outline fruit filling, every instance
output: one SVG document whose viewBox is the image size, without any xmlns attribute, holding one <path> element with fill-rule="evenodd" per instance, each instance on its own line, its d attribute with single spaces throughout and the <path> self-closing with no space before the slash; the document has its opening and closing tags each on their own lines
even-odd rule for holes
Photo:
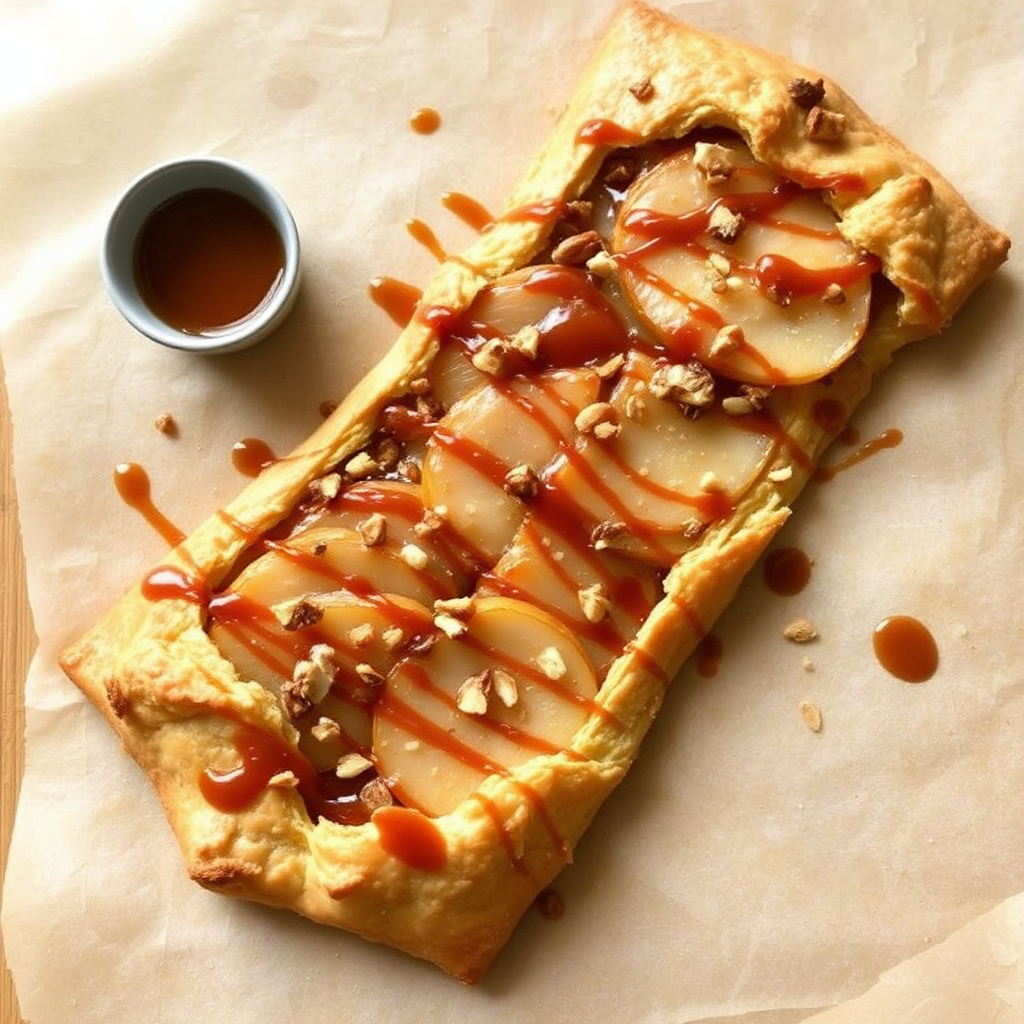
<svg viewBox="0 0 1024 1024">
<path fill-rule="evenodd" d="M 586 196 L 560 206 L 562 216 L 537 262 L 485 286 L 467 311 L 444 322 L 439 353 L 427 373 L 383 410 L 370 443 L 316 482 L 289 527 L 257 542 L 243 568 L 208 603 L 208 634 L 240 674 L 274 693 L 297 738 L 288 763 L 312 816 L 357 824 L 392 802 L 436 817 L 450 812 L 492 774 L 506 774 L 538 755 L 572 756 L 574 734 L 597 712 L 602 681 L 660 599 L 665 572 L 717 521 L 730 515 L 750 488 L 800 454 L 783 427 L 802 387 L 825 378 L 853 353 L 867 324 L 876 259 L 850 247 L 820 193 L 800 188 L 757 162 L 739 139 L 722 133 L 610 155 Z M 228 778 L 207 772 L 207 793 Z"/>
</svg>

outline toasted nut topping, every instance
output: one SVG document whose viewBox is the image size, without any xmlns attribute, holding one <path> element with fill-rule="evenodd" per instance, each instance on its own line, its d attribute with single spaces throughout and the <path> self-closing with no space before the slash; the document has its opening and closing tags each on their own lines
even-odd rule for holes
<svg viewBox="0 0 1024 1024">
<path fill-rule="evenodd" d="M 300 660 L 295 665 L 292 679 L 285 682 L 281 688 L 286 712 L 294 722 L 313 706 L 323 700 L 332 685 L 336 669 L 334 649 L 327 644 L 314 644 L 310 651 L 308 660 Z"/>
<path fill-rule="evenodd" d="M 782 631 L 785 638 L 795 643 L 807 643 L 817 638 L 818 634 L 816 629 L 812 623 L 806 618 L 800 617 L 787 624 Z"/>
<path fill-rule="evenodd" d="M 540 651 L 536 658 L 536 664 L 547 677 L 552 680 L 559 680 L 567 674 L 567 668 L 559 649 L 553 647 L 547 647 Z"/>
<path fill-rule="evenodd" d="M 625 356 L 621 353 L 617 353 L 611 357 L 604 363 L 594 368 L 598 377 L 603 381 L 608 381 L 614 379 L 620 372 L 625 362 Z"/>
<path fill-rule="evenodd" d="M 416 396 L 424 396 L 430 394 L 432 390 L 432 385 L 430 379 L 424 375 L 413 379 L 409 384 L 408 389 L 409 394 Z"/>
<path fill-rule="evenodd" d="M 738 239 L 743 229 L 745 222 L 742 215 L 735 213 L 722 203 L 717 203 L 714 208 L 708 222 L 708 232 L 713 238 L 726 243 L 733 243 Z"/>
<path fill-rule="evenodd" d="M 808 701 L 802 701 L 799 705 L 800 714 L 804 722 L 810 730 L 816 733 L 820 732 L 822 727 L 822 717 L 820 709 L 816 704 Z"/>
<path fill-rule="evenodd" d="M 385 681 L 385 676 L 368 663 L 360 663 L 355 666 L 355 671 L 362 682 L 374 688 L 382 686 Z"/>
<path fill-rule="evenodd" d="M 509 673 L 499 668 L 495 668 L 492 672 L 491 679 L 493 691 L 505 707 L 512 707 L 516 705 L 519 699 L 518 688 L 514 677 Z"/>
<path fill-rule="evenodd" d="M 656 368 L 648 384 L 648 389 L 655 397 L 670 400 L 683 407 L 703 408 L 714 402 L 714 380 L 710 372 L 703 364 L 693 359 L 687 363 L 662 365 Z"/>
<path fill-rule="evenodd" d="M 697 142 L 694 148 L 694 164 L 709 183 L 715 184 L 724 182 L 731 176 L 734 165 L 734 152 L 728 148 L 715 143 Z"/>
<path fill-rule="evenodd" d="M 724 398 L 721 403 L 723 411 L 732 416 L 740 416 L 749 414 L 754 411 L 753 407 L 749 400 L 742 396 L 737 395 Z"/>
<path fill-rule="evenodd" d="M 383 544 L 386 539 L 387 531 L 387 521 L 383 515 L 375 512 L 357 524 L 356 528 L 363 545 L 367 547 L 374 547 Z"/>
<path fill-rule="evenodd" d="M 745 339 L 743 328 L 736 324 L 724 325 L 718 332 L 709 347 L 709 352 L 712 356 L 716 356 L 737 350 L 743 343 Z"/>
<path fill-rule="evenodd" d="M 590 586 L 578 590 L 577 596 L 582 611 L 588 622 L 595 623 L 600 622 L 608 613 L 611 607 L 611 603 L 604 585 L 600 583 L 596 583 Z"/>
<path fill-rule="evenodd" d="M 397 466 L 396 470 L 400 477 L 411 483 L 419 483 L 421 480 L 421 470 L 419 465 L 414 461 L 410 459 L 401 459 Z"/>
<path fill-rule="evenodd" d="M 723 482 L 713 470 L 709 470 L 702 475 L 699 484 L 701 490 L 707 493 L 721 493 L 725 491 L 725 486 Z"/>
<path fill-rule="evenodd" d="M 827 287 L 822 295 L 822 301 L 826 304 L 836 306 L 845 304 L 847 298 L 845 293 L 841 286 L 836 283 L 832 283 Z"/>
<path fill-rule="evenodd" d="M 594 527 L 590 535 L 590 541 L 596 550 L 622 548 L 629 537 L 628 527 L 622 521 L 605 521 Z"/>
<path fill-rule="evenodd" d="M 310 497 L 317 503 L 327 503 L 340 493 L 342 483 L 340 473 L 329 473 L 322 477 L 311 481 L 309 488 Z"/>
<path fill-rule="evenodd" d="M 165 412 L 157 417 L 154 421 L 155 428 L 161 433 L 172 437 L 177 436 L 178 432 L 177 424 L 172 414 Z"/>
<path fill-rule="evenodd" d="M 467 678 L 461 685 L 456 695 L 456 705 L 458 709 L 467 714 L 482 715 L 486 713 L 493 672 L 488 668 Z"/>
<path fill-rule="evenodd" d="M 622 160 L 609 167 L 602 179 L 604 183 L 614 187 L 623 187 L 627 185 L 636 177 L 638 166 L 626 160 Z"/>
<path fill-rule="evenodd" d="M 475 613 L 476 607 L 475 600 L 472 595 L 453 598 L 435 600 L 433 607 L 435 613 L 453 616 L 457 618 L 469 618 Z"/>
<path fill-rule="evenodd" d="M 754 411 L 761 411 L 766 404 L 771 394 L 772 388 L 765 386 L 746 384 L 742 384 L 739 389 L 739 393 L 751 406 Z"/>
<path fill-rule="evenodd" d="M 327 541 L 318 541 L 312 550 L 313 554 L 318 557 L 322 557 L 327 552 L 328 546 Z"/>
<path fill-rule="evenodd" d="M 799 77 L 793 79 L 788 83 L 787 91 L 797 105 L 808 110 L 821 103 L 825 95 L 824 80 L 820 78 L 815 82 Z"/>
<path fill-rule="evenodd" d="M 562 221 L 580 228 L 588 227 L 593 216 L 593 201 L 578 199 L 565 202 Z"/>
<path fill-rule="evenodd" d="M 388 473 L 396 469 L 402 454 L 402 448 L 394 438 L 385 437 L 377 443 L 373 456 L 381 472 Z"/>
<path fill-rule="evenodd" d="M 638 421 L 642 419 L 646 407 L 646 403 L 643 395 L 645 390 L 642 383 L 638 381 L 638 387 L 628 394 L 625 401 L 625 412 L 627 419 L 634 421 Z"/>
<path fill-rule="evenodd" d="M 417 570 L 425 570 L 429 564 L 429 557 L 425 551 L 414 544 L 405 543 L 400 550 L 400 557 L 407 565 Z"/>
<path fill-rule="evenodd" d="M 364 479 L 379 471 L 379 463 L 367 452 L 360 452 L 345 463 L 344 470 L 347 475 L 355 480 Z"/>
<path fill-rule="evenodd" d="M 602 249 L 602 238 L 596 230 L 589 230 L 572 235 L 558 243 L 554 248 L 551 254 L 552 262 L 565 266 L 580 266 L 586 263 Z"/>
<path fill-rule="evenodd" d="M 298 786 L 299 780 L 297 776 L 291 770 L 285 770 L 272 775 L 269 779 L 267 785 L 272 788 L 294 788 Z"/>
<path fill-rule="evenodd" d="M 536 497 L 539 490 L 539 479 L 534 469 L 526 464 L 522 464 L 509 470 L 504 477 L 503 488 L 506 493 L 522 500 L 528 500 Z"/>
<path fill-rule="evenodd" d="M 381 807 L 393 805 L 393 797 L 385 782 L 380 777 L 375 777 L 366 783 L 360 791 L 359 796 L 360 802 L 371 812 Z"/>
<path fill-rule="evenodd" d="M 839 140 L 844 134 L 846 127 L 846 117 L 841 113 L 829 111 L 819 106 L 814 106 L 808 113 L 805 123 L 805 130 L 808 137 L 813 140 L 827 142 Z"/>
<path fill-rule="evenodd" d="M 335 770 L 337 777 L 344 779 L 353 779 L 373 767 L 372 762 L 364 756 L 356 752 L 345 753 L 338 761 Z"/>
<path fill-rule="evenodd" d="M 498 339 L 490 339 L 481 346 L 471 357 L 471 361 L 475 368 L 490 376 L 498 376 L 504 372 L 507 359 L 507 351 L 504 343 Z"/>
<path fill-rule="evenodd" d="M 404 642 L 405 636 L 404 632 L 400 627 L 394 626 L 389 626 L 382 632 L 381 637 L 386 647 L 390 650 L 394 650 Z"/>
<path fill-rule="evenodd" d="M 575 418 L 575 427 L 582 433 L 592 435 L 599 439 L 607 439 L 618 435 L 620 428 L 617 411 L 611 404 L 606 402 L 595 402 L 583 408 Z"/>
<path fill-rule="evenodd" d="M 320 717 L 316 723 L 312 726 L 310 731 L 313 738 L 319 742 L 331 742 L 340 738 L 341 734 L 341 729 L 339 723 L 327 717 Z"/>
<path fill-rule="evenodd" d="M 357 648 L 368 646 L 373 640 L 375 636 L 375 630 L 371 623 L 365 622 L 356 626 L 349 630 L 348 637 L 350 644 Z"/>
<path fill-rule="evenodd" d="M 444 505 L 433 508 L 425 508 L 421 520 L 412 526 L 414 531 L 419 537 L 427 537 L 439 531 L 447 520 L 447 509 Z"/>
<path fill-rule="evenodd" d="M 654 94 L 654 88 L 649 77 L 647 77 L 642 80 L 633 84 L 629 87 L 629 91 L 639 102 L 644 103 L 648 101 Z"/>
<path fill-rule="evenodd" d="M 615 260 L 612 256 L 602 249 L 596 253 L 586 261 L 587 270 L 598 277 L 603 278 L 607 278 L 613 276 L 617 271 L 617 264 Z"/>
<path fill-rule="evenodd" d="M 451 639 L 455 639 L 466 633 L 468 627 L 464 621 L 449 614 L 442 614 L 434 615 L 433 621 L 435 626 Z"/>
<path fill-rule="evenodd" d="M 516 352 L 530 360 L 536 360 L 539 350 L 540 332 L 534 325 L 526 325 L 507 338 L 506 343 L 508 349 Z"/>
<path fill-rule="evenodd" d="M 792 466 L 788 464 L 771 470 L 767 475 L 769 480 L 775 483 L 779 483 L 787 481 L 793 477 L 793 470 Z"/>
<path fill-rule="evenodd" d="M 732 272 L 732 264 L 728 257 L 718 252 L 711 252 L 708 256 L 708 264 L 715 273 L 725 279 Z"/>
<path fill-rule="evenodd" d="M 272 610 L 282 627 L 288 631 L 294 631 L 314 625 L 323 618 L 323 609 L 305 598 L 290 602 L 287 602 L 274 606 Z"/>
</svg>

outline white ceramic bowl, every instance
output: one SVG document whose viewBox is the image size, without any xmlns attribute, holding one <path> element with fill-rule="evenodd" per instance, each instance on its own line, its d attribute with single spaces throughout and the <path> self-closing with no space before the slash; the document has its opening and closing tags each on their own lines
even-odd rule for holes
<svg viewBox="0 0 1024 1024">
<path fill-rule="evenodd" d="M 300 275 L 300 244 L 294 220 L 284 200 L 266 181 L 238 163 L 220 158 L 200 156 L 170 161 L 147 170 L 129 184 L 116 203 L 103 240 L 101 259 L 103 278 L 112 301 L 129 322 L 145 336 L 165 346 L 200 353 L 226 353 L 251 346 L 278 328 L 290 311 L 297 295 Z M 152 311 L 140 293 L 135 271 L 136 248 L 140 233 L 153 211 L 177 196 L 198 189 L 219 189 L 234 193 L 256 205 L 268 218 L 283 242 L 284 270 L 268 299 L 252 315 L 222 329 L 199 334 L 186 332 L 167 323 Z"/>
</svg>

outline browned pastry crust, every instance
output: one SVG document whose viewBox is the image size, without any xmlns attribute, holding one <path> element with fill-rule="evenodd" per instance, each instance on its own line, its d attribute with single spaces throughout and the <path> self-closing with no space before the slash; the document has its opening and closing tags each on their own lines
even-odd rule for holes
<svg viewBox="0 0 1024 1024">
<path fill-rule="evenodd" d="M 210 640 L 199 603 L 188 600 L 148 600 L 137 586 L 60 659 L 68 674 L 98 706 L 159 792 L 193 879 L 211 889 L 287 908 L 432 961 L 464 982 L 477 981 L 539 891 L 560 871 L 597 808 L 628 770 L 672 678 L 789 514 L 789 507 L 808 477 L 809 465 L 796 465 L 787 480 L 765 469 L 729 516 L 713 523 L 669 571 L 662 600 L 603 681 L 594 712 L 576 735 L 570 752 L 535 757 L 507 775 L 491 775 L 480 790 L 487 800 L 468 799 L 434 822 L 446 850 L 443 868 L 423 871 L 384 850 L 377 825 L 314 823 L 294 788 L 271 787 L 237 814 L 218 811 L 202 796 L 198 779 L 209 766 L 227 770 L 238 760 L 234 737 L 238 722 L 250 723 L 290 741 L 291 728 L 273 695 L 239 676 Z M 978 218 L 947 181 L 862 112 L 836 84 L 812 72 L 757 49 L 697 32 L 637 2 L 627 2 L 615 19 L 548 141 L 509 199 L 508 210 L 581 195 L 616 142 L 595 145 L 580 138 L 581 127 L 598 121 L 617 125 L 630 145 L 682 137 L 696 128 L 722 127 L 741 135 L 758 161 L 802 185 L 824 189 L 852 246 L 877 256 L 891 288 L 888 301 L 878 302 L 857 352 L 825 383 L 806 385 L 788 408 L 785 430 L 816 461 L 833 436 L 813 420 L 810 406 L 826 391 L 850 413 L 900 345 L 940 330 L 975 287 L 1005 259 L 1009 240 Z M 427 371 L 438 349 L 437 331 L 424 318 L 414 318 L 390 351 L 306 442 L 266 470 L 223 510 L 206 520 L 164 560 L 216 588 L 254 538 L 287 517 L 314 481 L 366 443 L 381 408 Z M 552 223 L 506 216 L 438 271 L 425 290 L 420 308 L 465 309 L 486 283 L 530 261 L 544 246 Z M 522 783 L 541 796 L 544 812 L 522 797 Z"/>
</svg>

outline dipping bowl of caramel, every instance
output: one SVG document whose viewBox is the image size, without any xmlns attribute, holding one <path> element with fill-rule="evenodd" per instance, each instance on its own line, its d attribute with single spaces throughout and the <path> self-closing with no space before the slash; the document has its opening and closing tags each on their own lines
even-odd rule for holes
<svg viewBox="0 0 1024 1024">
<path fill-rule="evenodd" d="M 294 219 L 280 194 L 258 175 L 234 161 L 198 155 L 153 166 L 130 183 L 117 200 L 103 240 L 101 263 L 105 286 L 116 307 L 141 334 L 167 347 L 201 353 L 225 353 L 249 347 L 273 332 L 286 318 L 297 295 L 300 273 L 300 245 Z"/>
</svg>

